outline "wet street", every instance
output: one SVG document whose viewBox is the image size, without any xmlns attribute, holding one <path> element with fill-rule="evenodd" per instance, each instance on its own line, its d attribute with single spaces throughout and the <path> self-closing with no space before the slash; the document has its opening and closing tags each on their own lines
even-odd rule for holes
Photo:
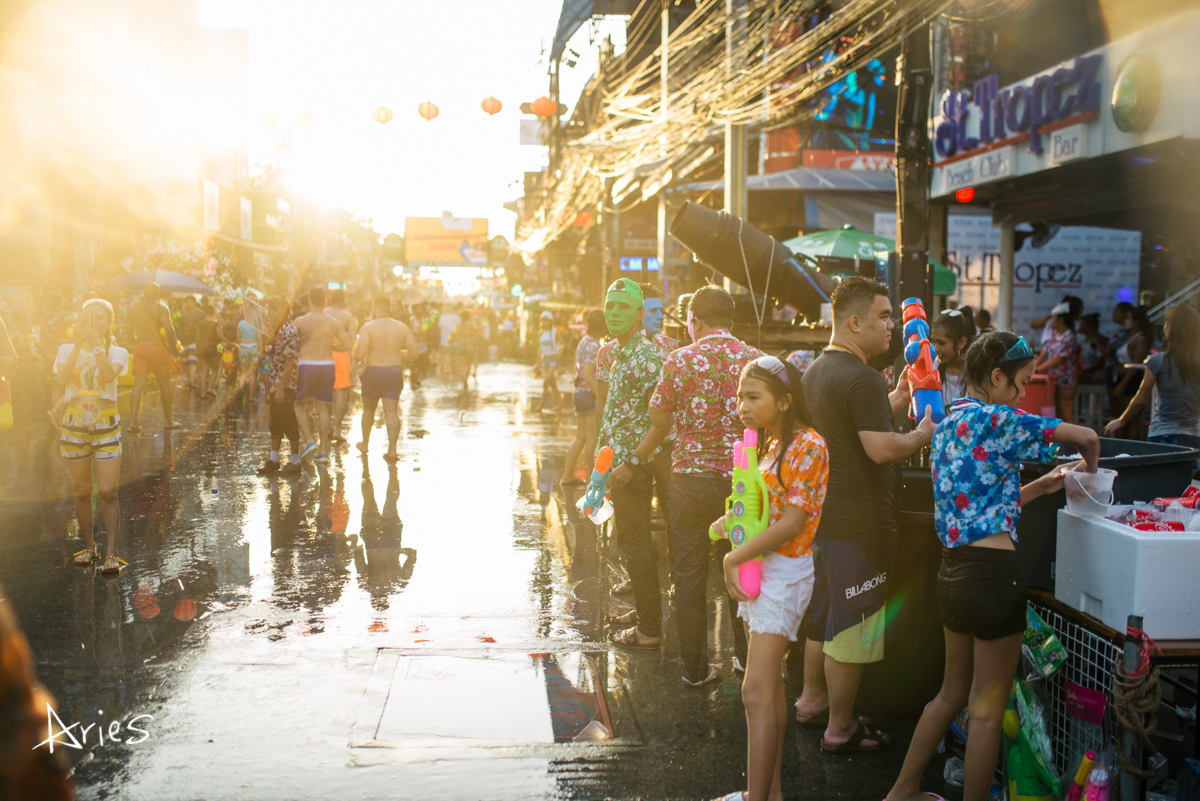
<svg viewBox="0 0 1200 801">
<path fill-rule="evenodd" d="M 306 464 L 302 478 L 258 477 L 268 446 L 265 415 L 177 395 L 178 431 L 163 435 L 157 396 L 148 396 L 143 433 L 124 436 L 120 554 L 131 566 L 114 580 L 71 564 L 70 556 L 81 548 L 56 435 L 48 426 L 7 435 L 0 464 L 0 577 L 34 651 L 38 676 L 59 701 L 59 718 L 77 734 L 93 723 L 82 751 L 69 748 L 80 798 L 134 799 L 310 799 L 713 798 L 744 787 L 745 723 L 718 571 L 710 573 L 715 653 L 723 678 L 700 690 L 682 686 L 673 619 L 667 619 L 663 652 L 624 654 L 606 646 L 604 616 L 628 608 L 607 599 L 623 568 L 606 534 L 578 516 L 573 503 L 581 487 L 558 488 L 575 417 L 532 413 L 539 389 L 530 367 L 485 363 L 468 393 L 436 379 L 403 394 L 399 463 L 385 462 L 386 436 L 380 415 L 369 458 L 358 457 L 359 407 L 350 414 L 350 444 L 339 446 L 326 469 Z M 788 726 L 783 786 L 787 798 L 881 799 L 900 767 L 913 721 L 888 721 L 894 746 L 883 754 L 831 758 L 819 750 L 820 731 Z M 926 788 L 945 793 L 940 760 L 934 761 Z M 670 611 L 664 540 L 660 564 L 665 614 Z"/>
</svg>

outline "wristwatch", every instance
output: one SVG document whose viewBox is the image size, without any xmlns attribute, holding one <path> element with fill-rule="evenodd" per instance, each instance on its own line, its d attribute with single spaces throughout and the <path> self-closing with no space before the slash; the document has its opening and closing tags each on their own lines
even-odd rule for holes
<svg viewBox="0 0 1200 801">
<path fill-rule="evenodd" d="M 641 459 L 634 454 L 631 454 L 626 461 L 632 466 L 636 467 L 641 465 Z"/>
<path fill-rule="evenodd" d="M 98 346 L 91 349 L 92 350 L 93 355 L 100 355 L 106 353 L 106 350 L 102 347 Z"/>
</svg>

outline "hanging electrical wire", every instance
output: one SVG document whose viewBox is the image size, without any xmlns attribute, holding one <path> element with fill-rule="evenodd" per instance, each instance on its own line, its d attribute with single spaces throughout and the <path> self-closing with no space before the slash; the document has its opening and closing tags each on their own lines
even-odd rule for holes
<svg viewBox="0 0 1200 801">
<path fill-rule="evenodd" d="M 632 34 L 620 64 L 609 64 L 588 90 L 586 134 L 565 143 L 556 179 L 536 213 L 518 226 L 515 246 L 529 254 L 538 251 L 569 227 L 578 210 L 594 208 L 604 195 L 604 178 L 614 177 L 613 199 L 618 205 L 637 204 L 717 158 L 726 123 L 744 125 L 752 131 L 786 127 L 811 118 L 820 110 L 810 103 L 824 89 L 900 44 L 905 34 L 939 14 L 956 0 L 851 0 L 817 24 L 806 24 L 825 4 L 819 0 L 760 0 L 745 5 L 733 19 L 727 18 L 725 0 L 698 0 L 696 7 L 668 37 L 670 87 L 665 107 L 660 78 L 663 44 L 636 64 L 626 63 L 631 54 L 637 54 L 660 29 L 645 15 Z"/>
</svg>

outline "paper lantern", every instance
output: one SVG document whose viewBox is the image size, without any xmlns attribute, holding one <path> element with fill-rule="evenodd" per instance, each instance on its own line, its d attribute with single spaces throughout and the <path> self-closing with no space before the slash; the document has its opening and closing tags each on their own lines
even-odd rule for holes
<svg viewBox="0 0 1200 801">
<path fill-rule="evenodd" d="M 438 107 L 431 102 L 425 101 L 418 106 L 418 114 L 427 121 L 429 121 L 438 116 L 439 112 Z"/>
<path fill-rule="evenodd" d="M 483 100 L 480 107 L 490 116 L 493 116 L 502 110 L 502 103 L 494 97 L 489 96 L 489 97 Z"/>
<path fill-rule="evenodd" d="M 274 116 L 268 113 L 261 113 L 258 118 L 258 123 L 264 130 L 270 130 L 274 128 L 276 124 L 276 120 Z"/>
<path fill-rule="evenodd" d="M 387 124 L 393 117 L 393 112 L 388 108 L 381 105 L 372 112 L 372 118 L 377 122 L 381 124 Z"/>
<path fill-rule="evenodd" d="M 319 120 L 318 116 L 311 112 L 304 112 L 298 119 L 299 126 L 306 129 L 312 129 L 318 124 Z"/>
<path fill-rule="evenodd" d="M 174 611 L 174 616 L 177 620 L 186 621 L 194 619 L 197 614 L 197 602 L 193 599 L 179 599 L 176 603 Z"/>
<path fill-rule="evenodd" d="M 531 104 L 531 108 L 534 114 L 540 117 L 551 117 L 556 116 L 558 108 L 558 103 L 547 97 L 540 97 Z"/>
<path fill-rule="evenodd" d="M 156 617 L 160 612 L 160 608 L 154 595 L 149 590 L 142 588 L 133 595 L 132 604 L 135 609 L 142 618 L 150 619 Z"/>
</svg>

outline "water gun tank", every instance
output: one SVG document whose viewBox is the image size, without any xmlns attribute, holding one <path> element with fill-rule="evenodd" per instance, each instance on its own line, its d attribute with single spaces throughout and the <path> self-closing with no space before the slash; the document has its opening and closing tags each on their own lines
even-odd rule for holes
<svg viewBox="0 0 1200 801">
<path fill-rule="evenodd" d="M 826 302 L 835 285 L 830 278 L 800 263 L 791 251 L 772 237 L 758 230 L 740 218 L 690 202 L 684 204 L 671 223 L 669 233 L 694 253 L 699 260 L 731 280 L 749 289 L 754 296 L 775 298 L 794 308 L 808 320 L 819 320 L 821 302 Z"/>
</svg>

